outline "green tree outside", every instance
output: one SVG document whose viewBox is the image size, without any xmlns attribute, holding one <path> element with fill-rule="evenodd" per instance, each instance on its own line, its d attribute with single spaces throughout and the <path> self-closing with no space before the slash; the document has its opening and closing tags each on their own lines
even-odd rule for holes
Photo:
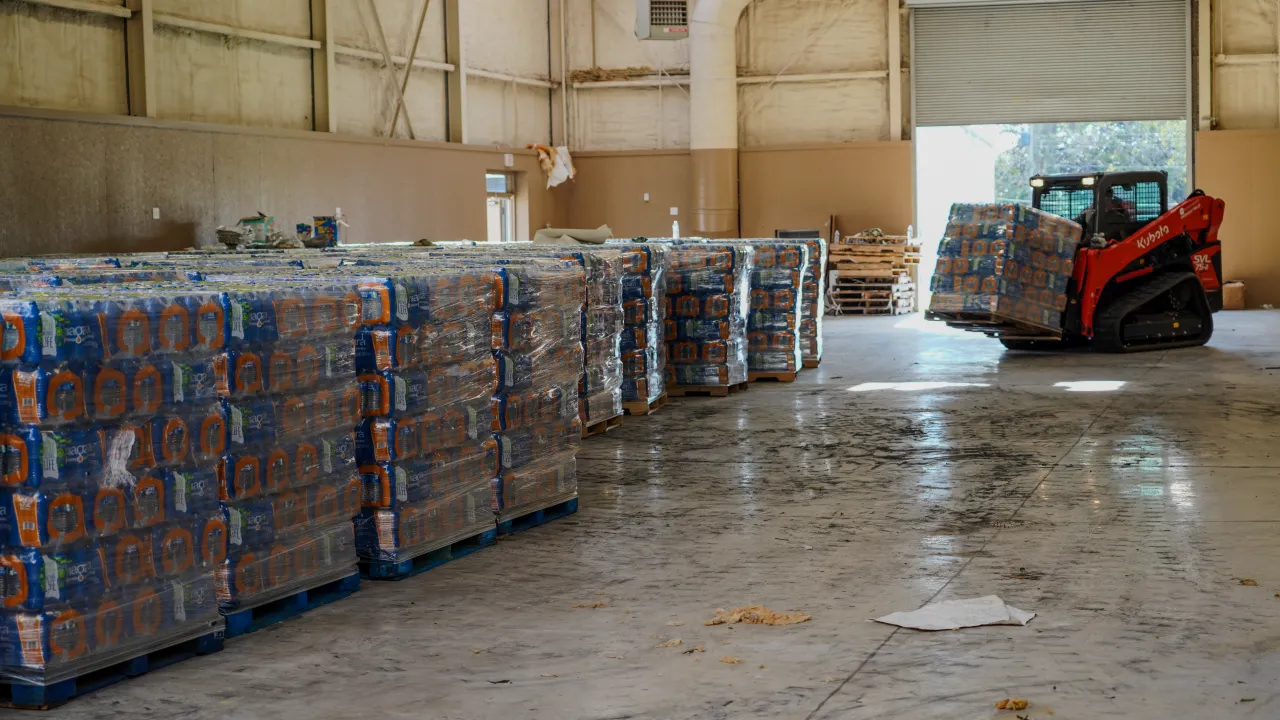
<svg viewBox="0 0 1280 720">
<path fill-rule="evenodd" d="M 1185 121 L 1140 121 L 1130 122 L 1007 125 L 1004 131 L 1016 137 L 1016 145 L 999 156 L 996 163 L 996 195 L 999 202 L 1031 203 L 1030 178 L 1035 175 L 1052 175 L 1131 170 L 1165 170 L 1168 174 L 1170 205 L 1175 204 L 1187 198 L 1187 137 Z"/>
</svg>

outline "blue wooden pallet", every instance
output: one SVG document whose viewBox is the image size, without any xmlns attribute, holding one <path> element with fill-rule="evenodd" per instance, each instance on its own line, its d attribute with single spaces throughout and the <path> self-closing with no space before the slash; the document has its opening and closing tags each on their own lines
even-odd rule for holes
<svg viewBox="0 0 1280 720">
<path fill-rule="evenodd" d="M 314 608 L 345 598 L 358 590 L 360 583 L 360 574 L 357 572 L 352 574 L 316 587 L 300 591 L 257 607 L 240 610 L 225 611 L 228 639 L 251 633 L 300 615 Z"/>
<path fill-rule="evenodd" d="M 557 504 L 517 517 L 503 521 L 499 521 L 497 531 L 498 535 L 508 535 L 524 531 L 578 512 L 578 498 L 575 497 Z"/>
<path fill-rule="evenodd" d="M 224 645 L 224 631 L 219 628 L 213 632 L 138 656 L 49 685 L 32 685 L 8 680 L 0 681 L 0 707 L 35 710 L 46 710 L 60 706 L 78 697 L 136 676 L 142 675 L 191 658 L 221 651 Z"/>
<path fill-rule="evenodd" d="M 360 567 L 363 574 L 370 579 L 387 580 L 401 580 L 409 578 L 497 543 L 497 529 L 490 529 L 475 535 L 413 558 L 399 562 L 381 561 L 361 561 Z"/>
</svg>

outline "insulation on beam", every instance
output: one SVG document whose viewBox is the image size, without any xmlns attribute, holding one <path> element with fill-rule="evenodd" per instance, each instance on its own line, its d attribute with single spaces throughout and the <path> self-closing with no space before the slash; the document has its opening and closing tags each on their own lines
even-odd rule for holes
<svg viewBox="0 0 1280 720">
<path fill-rule="evenodd" d="M 310 30 L 310 0 L 272 0 L 268 4 L 258 0 L 154 0 L 154 12 L 172 14 L 186 18 L 264 32 L 268 32 L 308 38 Z"/>
<path fill-rule="evenodd" d="M 385 136 L 394 112 L 396 97 L 386 78 L 381 63 L 339 55 L 335 64 L 335 95 L 342 100 L 334 106 L 338 116 L 338 132 L 370 136 Z M 446 141 L 446 111 L 444 101 L 446 79 L 443 71 L 414 69 L 404 96 L 418 140 Z M 396 137 L 408 138 L 403 111 L 396 132 Z"/>
<path fill-rule="evenodd" d="M 0 2 L 0 104 L 110 114 L 128 114 L 125 61 L 123 49 L 124 21 L 113 17 L 72 12 L 18 2 Z"/>
</svg>

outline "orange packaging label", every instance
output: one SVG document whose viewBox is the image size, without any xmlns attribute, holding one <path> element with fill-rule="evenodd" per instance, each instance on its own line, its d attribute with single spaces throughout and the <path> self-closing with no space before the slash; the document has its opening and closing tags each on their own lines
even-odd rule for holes
<svg viewBox="0 0 1280 720">
<path fill-rule="evenodd" d="M 230 571 L 224 568 L 216 571 L 216 598 L 221 602 L 229 602 L 232 598 L 231 590 L 229 586 L 230 580 Z"/>
<path fill-rule="evenodd" d="M 35 497 L 16 495 L 13 499 L 14 514 L 19 536 L 20 543 L 25 547 L 37 547 L 41 545 L 38 516 L 38 502 Z"/>
<path fill-rule="evenodd" d="M 15 617 L 21 645 L 21 653 L 24 665 L 41 666 L 46 663 L 43 650 L 43 627 L 42 616 L 36 615 L 20 615 Z"/>
<path fill-rule="evenodd" d="M 378 540 L 379 547 L 385 550 L 394 550 L 396 546 L 396 539 L 393 526 L 394 521 L 390 513 L 385 514 L 379 513 L 379 521 L 377 522 Z M 401 517 L 402 523 L 408 519 L 408 510 Z"/>
<path fill-rule="evenodd" d="M 374 448 L 375 459 L 380 462 L 388 462 L 391 460 L 390 455 L 390 440 L 388 436 L 388 425 L 381 423 L 375 423 L 372 429 L 372 437 Z"/>
<path fill-rule="evenodd" d="M 386 332 L 378 331 L 373 333 L 373 340 L 375 355 L 375 364 L 378 369 L 387 370 L 392 369 L 392 360 L 390 342 L 390 334 Z"/>
<path fill-rule="evenodd" d="M 18 404 L 18 415 L 20 420 L 27 423 L 38 423 L 40 420 L 38 403 L 36 375 L 32 373 L 14 371 L 13 376 L 15 398 Z"/>
<path fill-rule="evenodd" d="M 219 395 L 226 396 L 230 395 L 230 388 L 227 365 L 227 356 L 224 354 L 219 354 L 213 358 L 214 382 L 215 388 Z"/>
</svg>

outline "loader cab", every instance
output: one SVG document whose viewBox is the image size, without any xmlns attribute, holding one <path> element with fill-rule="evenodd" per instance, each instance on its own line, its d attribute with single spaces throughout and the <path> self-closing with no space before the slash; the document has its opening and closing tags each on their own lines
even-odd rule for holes
<svg viewBox="0 0 1280 720">
<path fill-rule="evenodd" d="M 1034 207 L 1075 221 L 1084 228 L 1082 240 L 1086 242 L 1100 235 L 1111 241 L 1123 241 L 1168 211 L 1167 173 L 1160 170 L 1053 176 L 1036 176 L 1031 179 Z"/>
</svg>

